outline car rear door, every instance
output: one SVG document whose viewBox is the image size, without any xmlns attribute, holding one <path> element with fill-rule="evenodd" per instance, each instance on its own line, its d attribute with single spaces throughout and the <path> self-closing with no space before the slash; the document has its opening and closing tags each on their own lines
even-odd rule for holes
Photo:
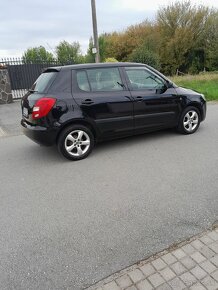
<svg viewBox="0 0 218 290">
<path fill-rule="evenodd" d="M 168 87 L 165 81 L 159 76 L 145 67 L 125 67 L 124 70 L 131 93 L 134 100 L 134 108 L 135 130 L 142 131 L 157 129 L 165 127 L 172 127 L 177 124 L 179 115 L 181 111 L 181 101 L 174 88 L 172 87 Z"/>
<path fill-rule="evenodd" d="M 126 135 L 133 134 L 134 121 L 133 120 L 133 101 L 130 93 L 124 84 L 124 80 L 121 78 L 120 69 L 117 67 L 102 67 L 100 68 L 93 68 L 73 70 L 72 74 L 73 82 L 73 96 L 76 102 L 79 106 L 83 114 L 84 118 L 94 121 L 99 131 L 102 138 L 121 137 Z"/>
</svg>

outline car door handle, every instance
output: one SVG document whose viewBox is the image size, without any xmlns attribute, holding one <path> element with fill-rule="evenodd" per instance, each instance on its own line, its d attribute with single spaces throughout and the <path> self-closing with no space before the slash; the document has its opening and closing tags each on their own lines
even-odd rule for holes
<svg viewBox="0 0 218 290">
<path fill-rule="evenodd" d="M 137 96 L 136 99 L 136 101 L 143 101 L 143 97 L 141 96 Z"/>
<path fill-rule="evenodd" d="M 81 102 L 83 103 L 81 104 L 86 105 L 90 105 L 94 103 L 94 101 L 90 99 L 87 99 Z"/>
</svg>

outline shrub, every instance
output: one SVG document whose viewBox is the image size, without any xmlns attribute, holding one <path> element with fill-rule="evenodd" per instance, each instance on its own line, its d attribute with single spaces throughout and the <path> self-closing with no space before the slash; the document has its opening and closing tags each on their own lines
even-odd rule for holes
<svg viewBox="0 0 218 290">
<path fill-rule="evenodd" d="M 112 57 L 108 57 L 110 58 L 106 58 L 105 61 L 106 62 L 118 62 L 118 60 Z"/>
<path fill-rule="evenodd" d="M 159 64 L 159 60 L 158 55 L 150 50 L 148 50 L 146 46 L 142 45 L 143 46 L 140 46 L 134 50 L 133 51 L 130 55 L 128 59 L 129 61 L 139 63 L 143 63 L 151 66 L 157 69 L 159 69 L 160 65 Z"/>
</svg>

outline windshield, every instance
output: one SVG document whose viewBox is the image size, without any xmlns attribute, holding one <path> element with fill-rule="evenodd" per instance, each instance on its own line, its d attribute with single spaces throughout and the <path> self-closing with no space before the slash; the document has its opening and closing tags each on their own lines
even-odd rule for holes
<svg viewBox="0 0 218 290">
<path fill-rule="evenodd" d="M 44 72 L 46 73 L 42 73 L 38 78 L 31 88 L 30 91 L 41 93 L 46 93 L 49 88 L 57 75 L 58 72 Z"/>
</svg>

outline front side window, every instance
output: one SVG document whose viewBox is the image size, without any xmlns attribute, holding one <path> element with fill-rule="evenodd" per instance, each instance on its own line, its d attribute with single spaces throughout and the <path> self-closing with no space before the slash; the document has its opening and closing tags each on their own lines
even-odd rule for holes
<svg viewBox="0 0 218 290">
<path fill-rule="evenodd" d="M 144 69 L 134 68 L 127 68 L 125 69 L 130 83 L 133 90 L 152 89 L 159 89 L 163 87 L 164 86 L 164 82 L 159 77 L 147 70 L 143 68 Z"/>
<path fill-rule="evenodd" d="M 89 81 L 91 88 L 92 91 L 119 91 L 123 90 L 122 82 L 118 68 L 97 68 L 93 69 L 87 69 L 87 73 Z"/>
</svg>

